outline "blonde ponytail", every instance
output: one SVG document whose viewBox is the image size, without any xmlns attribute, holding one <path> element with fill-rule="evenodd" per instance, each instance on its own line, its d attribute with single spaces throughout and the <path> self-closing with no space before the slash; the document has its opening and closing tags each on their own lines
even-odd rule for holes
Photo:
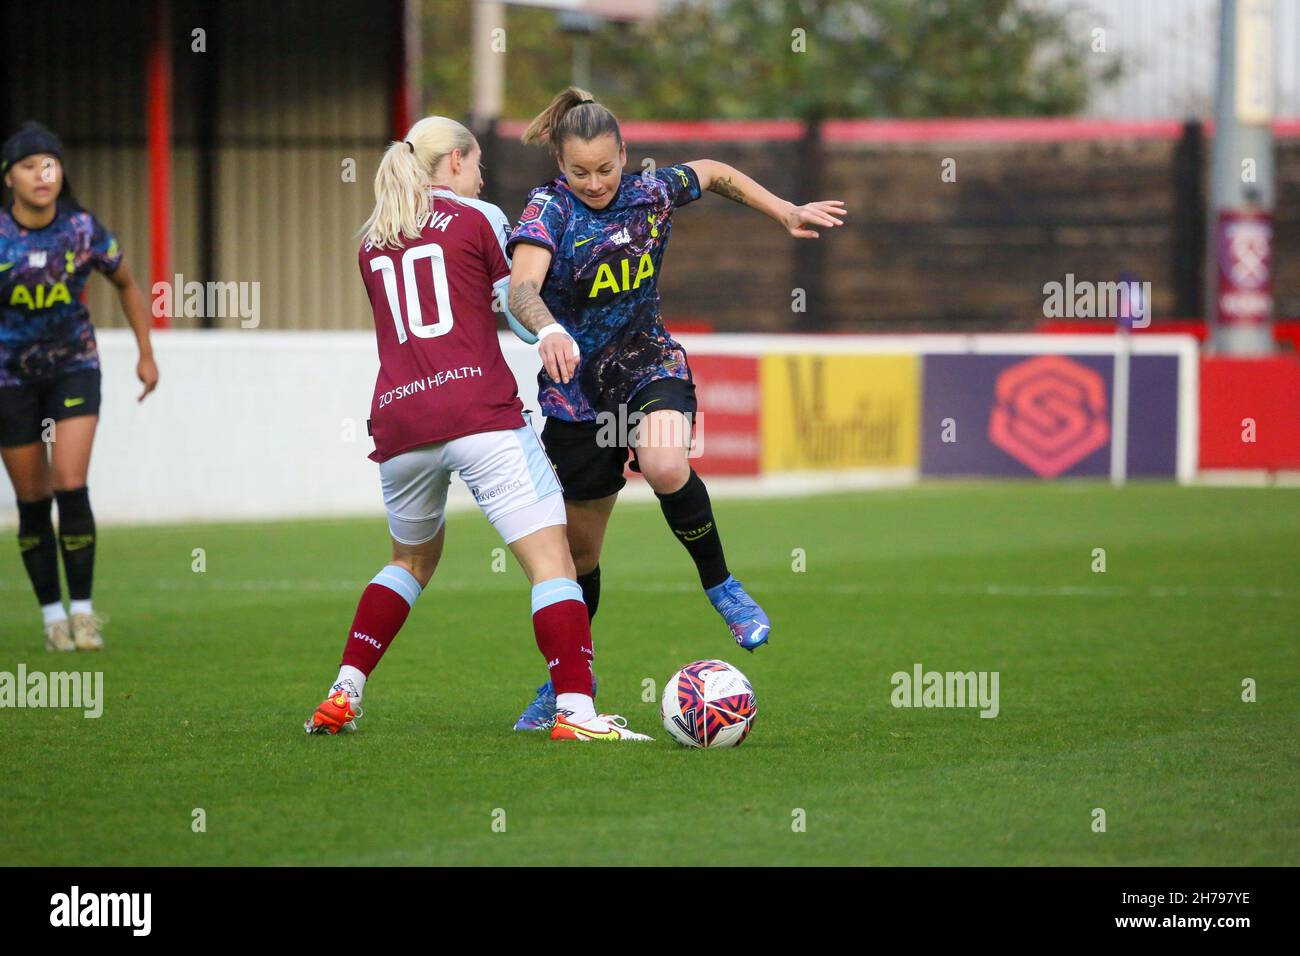
<svg viewBox="0 0 1300 956">
<path fill-rule="evenodd" d="M 394 248 L 419 237 L 421 227 L 429 214 L 430 200 L 427 185 L 442 159 L 457 148 L 467 157 L 477 145 L 471 132 L 460 123 L 446 117 L 433 116 L 423 118 L 411 127 L 404 141 L 390 143 L 379 164 L 374 183 L 376 203 L 360 234 L 374 247 Z"/>
</svg>

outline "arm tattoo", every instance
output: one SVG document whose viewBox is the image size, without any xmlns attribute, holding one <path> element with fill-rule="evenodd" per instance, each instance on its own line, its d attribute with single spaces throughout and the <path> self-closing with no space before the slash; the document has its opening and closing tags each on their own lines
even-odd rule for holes
<svg viewBox="0 0 1300 956">
<path fill-rule="evenodd" d="M 708 189 L 727 199 L 743 204 L 747 204 L 743 191 L 733 183 L 730 176 L 714 178 Z"/>
<path fill-rule="evenodd" d="M 531 332 L 535 334 L 542 328 L 553 323 L 555 320 L 540 296 L 540 284 L 532 280 L 510 284 L 508 300 L 511 313 L 519 323 Z"/>
</svg>

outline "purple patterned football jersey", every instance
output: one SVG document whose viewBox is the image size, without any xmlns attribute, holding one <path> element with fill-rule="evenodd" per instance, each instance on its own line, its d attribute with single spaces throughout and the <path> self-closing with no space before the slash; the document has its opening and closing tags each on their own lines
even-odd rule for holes
<svg viewBox="0 0 1300 956">
<path fill-rule="evenodd" d="M 0 387 L 20 385 L 73 371 L 100 367 L 90 315 L 81 297 L 93 269 L 109 274 L 119 267 L 122 257 L 117 241 L 89 211 L 60 206 L 54 220 L 42 229 L 26 229 L 17 223 L 8 209 L 0 210 Z"/>
<path fill-rule="evenodd" d="M 567 385 L 551 379 L 544 370 L 539 375 L 539 401 L 544 415 L 570 421 L 591 421 L 602 411 L 614 410 L 649 382 L 664 378 L 691 379 L 684 350 L 664 329 L 660 312 L 657 282 L 669 234 L 673 209 L 701 197 L 699 182 L 695 172 L 685 164 L 656 169 L 653 174 L 623 175 L 616 195 L 603 210 L 590 209 L 572 192 L 563 176 L 531 191 L 523 213 L 509 240 L 509 250 L 522 241 L 549 249 L 553 258 L 540 296 L 557 321 L 573 336 L 583 354 L 576 374 Z"/>
</svg>

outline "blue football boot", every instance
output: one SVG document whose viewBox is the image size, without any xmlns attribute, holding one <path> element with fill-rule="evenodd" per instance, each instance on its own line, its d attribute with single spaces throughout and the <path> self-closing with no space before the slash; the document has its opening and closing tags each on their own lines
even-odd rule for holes
<svg viewBox="0 0 1300 956">
<path fill-rule="evenodd" d="M 536 690 L 537 695 L 517 720 L 513 730 L 520 731 L 533 731 L 549 729 L 555 720 L 557 708 L 555 691 L 550 679 Z M 593 701 L 596 695 L 597 680 L 593 675 L 592 690 Z"/>
<path fill-rule="evenodd" d="M 729 576 L 726 581 L 705 591 L 706 595 L 727 624 L 738 646 L 751 652 L 768 641 L 770 634 L 770 622 L 764 611 L 745 591 L 740 582 Z"/>
</svg>

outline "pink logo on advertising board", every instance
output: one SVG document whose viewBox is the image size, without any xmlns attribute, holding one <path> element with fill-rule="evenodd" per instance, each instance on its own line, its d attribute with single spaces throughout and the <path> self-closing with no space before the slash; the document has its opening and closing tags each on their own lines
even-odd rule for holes
<svg viewBox="0 0 1300 956">
<path fill-rule="evenodd" d="M 1097 372 L 1064 356 L 1050 355 L 1028 359 L 1007 368 L 998 377 L 995 384 L 995 403 L 989 420 L 989 437 L 992 442 L 1041 477 L 1055 477 L 1107 443 L 1110 434 L 1104 379 Z"/>
</svg>

